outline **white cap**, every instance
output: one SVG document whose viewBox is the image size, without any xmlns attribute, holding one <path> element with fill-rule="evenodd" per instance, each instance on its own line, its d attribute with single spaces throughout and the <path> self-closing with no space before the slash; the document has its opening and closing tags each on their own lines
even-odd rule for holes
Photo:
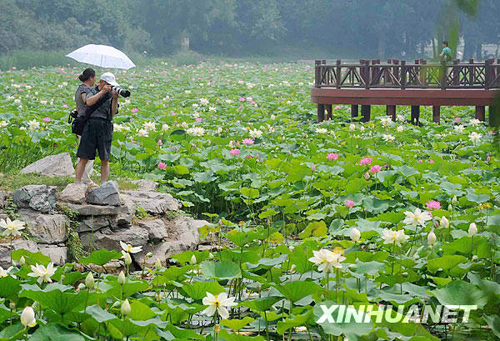
<svg viewBox="0 0 500 341">
<path fill-rule="evenodd" d="M 100 78 L 100 80 L 102 80 L 113 86 L 119 86 L 119 85 L 116 81 L 115 77 L 111 72 L 107 72 L 103 74 L 102 74 Z"/>
</svg>

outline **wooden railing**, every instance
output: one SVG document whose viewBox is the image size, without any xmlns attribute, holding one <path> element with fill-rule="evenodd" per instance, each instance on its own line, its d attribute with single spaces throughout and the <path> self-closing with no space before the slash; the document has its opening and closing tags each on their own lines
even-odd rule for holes
<svg viewBox="0 0 500 341">
<path fill-rule="evenodd" d="M 315 60 L 315 88 L 362 88 L 366 89 L 381 88 L 409 89 L 414 88 L 435 88 L 444 90 L 449 89 L 491 89 L 500 88 L 500 59 L 496 60 L 491 59 L 481 63 L 475 63 L 472 58 L 467 64 L 456 60 L 450 63 L 428 64 L 426 60 L 417 60 L 413 63 L 408 63 L 404 61 L 392 60 L 382 63 L 378 60 L 362 60 L 358 63 L 344 63 L 338 59 L 335 64 L 327 64 L 325 60 Z"/>
</svg>

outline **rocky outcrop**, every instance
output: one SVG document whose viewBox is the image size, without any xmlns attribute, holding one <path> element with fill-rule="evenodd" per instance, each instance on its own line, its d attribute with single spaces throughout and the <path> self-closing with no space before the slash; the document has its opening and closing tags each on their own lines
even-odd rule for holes
<svg viewBox="0 0 500 341">
<path fill-rule="evenodd" d="M 12 196 L 14 203 L 20 208 L 28 208 L 45 213 L 47 213 L 51 211 L 55 208 L 55 204 L 57 200 L 56 188 L 55 186 L 37 185 L 29 185 L 21 188 L 15 191 Z"/>
<path fill-rule="evenodd" d="M 46 176 L 54 177 L 57 176 L 73 176 L 74 172 L 73 163 L 70 156 L 68 152 L 55 155 L 48 156 L 29 165 L 20 171 L 23 174 L 27 174 L 34 173 Z"/>
<path fill-rule="evenodd" d="M 62 192 L 58 201 L 55 187 L 50 187 L 43 185 L 32 185 L 23 187 L 13 193 L 12 197 L 15 204 L 19 207 L 18 218 L 26 223 L 25 231 L 29 234 L 31 240 L 16 239 L 12 241 L 8 240 L 0 244 L 0 267 L 8 267 L 10 263 L 10 251 L 22 248 L 34 252 L 40 252 L 50 257 L 55 264 L 62 265 L 67 261 L 69 252 L 68 235 L 72 231 L 71 226 L 76 227 L 76 232 L 79 236 L 83 247 L 91 250 L 104 249 L 121 251 L 120 240 L 135 247 L 142 246 L 143 251 L 132 255 L 136 267 L 151 266 L 159 259 L 164 265 L 173 254 L 191 249 L 196 249 L 200 241 L 197 229 L 209 223 L 203 220 L 196 220 L 185 216 L 179 211 L 181 204 L 169 194 L 156 192 L 157 184 L 151 181 L 141 180 L 137 182 L 139 189 L 119 192 L 117 182 L 111 181 L 88 192 L 85 185 L 69 184 Z M 8 217 L 1 209 L 8 195 L 0 191 L 0 220 Z M 137 207 L 142 207 L 149 215 L 140 219 L 135 217 Z M 121 266 L 122 261 L 118 261 L 107 267 L 111 270 Z M 68 219 L 66 208 L 71 211 L 72 222 Z M 152 252 L 154 256 L 145 258 L 148 252 Z M 103 270 L 108 270 L 104 265 Z"/>
</svg>

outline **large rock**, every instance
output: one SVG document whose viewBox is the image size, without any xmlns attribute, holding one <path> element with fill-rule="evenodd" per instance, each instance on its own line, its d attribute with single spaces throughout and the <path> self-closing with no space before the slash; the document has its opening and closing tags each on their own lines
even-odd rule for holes
<svg viewBox="0 0 500 341">
<path fill-rule="evenodd" d="M 117 214 L 116 218 L 112 219 L 111 224 L 111 225 L 113 229 L 120 228 L 126 228 L 131 226 L 131 224 L 136 212 L 136 205 L 134 202 L 127 198 L 122 198 L 123 205 L 121 206 L 125 208 L 122 212 L 121 212 Z"/>
<path fill-rule="evenodd" d="M 170 194 L 164 193 L 145 191 L 123 191 L 122 197 L 130 200 L 145 210 L 150 214 L 157 215 L 162 215 L 167 213 L 167 212 L 180 210 L 181 206 L 180 202 L 174 198 Z"/>
<path fill-rule="evenodd" d="M 152 220 L 140 221 L 138 224 L 139 227 L 147 230 L 149 235 L 149 240 L 155 243 L 156 243 L 168 237 L 167 229 L 165 223 L 160 219 L 156 219 Z"/>
<path fill-rule="evenodd" d="M 99 249 L 103 248 L 109 250 L 115 249 L 113 250 L 121 251 L 120 240 L 135 247 L 138 246 L 144 246 L 148 242 L 149 234 L 147 230 L 133 225 L 130 229 L 122 229 L 115 231 L 111 231 L 111 229 L 105 228 L 98 231 L 99 232 L 91 233 L 87 232 L 80 235 L 83 246 L 88 248 L 92 243 L 94 249 Z"/>
<path fill-rule="evenodd" d="M 11 266 L 11 260 L 10 251 L 22 249 L 32 252 L 38 252 L 38 248 L 36 243 L 32 241 L 28 240 L 17 239 L 10 243 L 11 242 L 0 244 L 0 266 L 5 269 Z"/>
<path fill-rule="evenodd" d="M 138 191 L 156 191 L 156 190 L 158 187 L 158 183 L 153 181 L 144 179 L 139 179 L 141 180 L 133 180 L 132 183 L 138 185 Z"/>
<path fill-rule="evenodd" d="M 69 226 L 69 220 L 65 215 L 59 214 L 50 214 L 52 215 L 40 214 L 35 211 L 23 209 L 19 211 L 22 220 L 24 220 L 27 224 L 27 229 L 33 237 L 35 237 L 40 243 L 49 244 L 55 244 L 65 242 L 67 239 L 66 231 Z"/>
<path fill-rule="evenodd" d="M 68 248 L 63 246 L 43 245 L 45 246 L 40 246 L 40 252 L 45 255 L 48 256 L 55 265 L 62 266 L 67 262 L 68 258 Z"/>
<path fill-rule="evenodd" d="M 89 191 L 86 201 L 90 204 L 101 205 L 120 206 L 121 202 L 118 185 L 116 181 L 107 181 L 106 183 L 100 186 Z"/>
<path fill-rule="evenodd" d="M 104 228 L 111 228 L 111 220 L 112 220 L 110 216 L 90 216 L 92 217 L 88 217 L 81 222 L 77 228 L 77 232 L 79 233 L 88 232 L 95 232 Z"/>
<path fill-rule="evenodd" d="M 146 245 L 140 253 L 132 255 L 134 259 L 141 267 L 145 265 L 150 267 L 154 265 L 157 260 L 160 260 L 164 266 L 167 261 L 172 255 L 186 251 L 196 249 L 200 239 L 198 229 L 208 224 L 208 222 L 203 220 L 195 220 L 189 217 L 180 216 L 166 223 L 169 236 L 165 242 L 155 245 Z M 146 254 L 150 252 L 154 255 L 147 260 Z"/>
<path fill-rule="evenodd" d="M 60 196 L 60 200 L 62 201 L 80 204 L 86 203 L 85 202 L 87 187 L 85 184 L 81 183 L 77 184 L 78 183 L 72 183 L 67 185 L 65 189 L 62 192 Z"/>
<path fill-rule="evenodd" d="M 13 200 L 16 205 L 20 208 L 30 208 L 34 210 L 40 211 L 44 213 L 47 213 L 55 208 L 55 204 L 57 200 L 56 188 L 55 186 L 37 185 L 29 185 L 21 188 L 17 190 L 13 193 Z"/>
<path fill-rule="evenodd" d="M 41 175 L 53 177 L 58 176 L 73 176 L 74 172 L 73 164 L 70 156 L 68 152 L 55 155 L 48 156 L 33 163 L 21 170 L 22 174 L 36 173 Z"/>
</svg>

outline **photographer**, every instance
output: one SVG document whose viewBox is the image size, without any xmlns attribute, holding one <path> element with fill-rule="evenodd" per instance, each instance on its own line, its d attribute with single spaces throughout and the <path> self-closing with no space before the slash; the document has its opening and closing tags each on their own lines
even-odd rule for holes
<svg viewBox="0 0 500 341">
<path fill-rule="evenodd" d="M 75 97 L 76 109 L 79 116 L 85 115 L 85 113 L 88 107 L 85 102 L 87 93 L 90 92 L 92 87 L 94 87 L 96 79 L 96 75 L 95 70 L 91 68 L 86 68 L 78 78 L 82 83 L 78 87 L 75 93 Z M 82 181 L 85 185 L 89 186 L 98 186 L 91 180 L 90 176 L 93 170 L 93 160 L 89 160 L 84 170 Z M 82 137 L 78 136 L 79 142 Z"/>
<path fill-rule="evenodd" d="M 113 129 L 112 118 L 118 111 L 118 93 L 112 90 L 112 86 L 119 86 L 112 73 L 106 72 L 100 78 L 98 86 L 92 87 L 85 97 L 85 104 L 89 107 L 86 112 L 92 111 L 83 131 L 76 156 L 80 158 L 76 168 L 76 184 L 81 182 L 85 167 L 89 160 L 94 160 L 97 149 L 101 163 L 101 185 L 108 180 L 109 168 L 109 162 L 110 158 Z"/>
</svg>

